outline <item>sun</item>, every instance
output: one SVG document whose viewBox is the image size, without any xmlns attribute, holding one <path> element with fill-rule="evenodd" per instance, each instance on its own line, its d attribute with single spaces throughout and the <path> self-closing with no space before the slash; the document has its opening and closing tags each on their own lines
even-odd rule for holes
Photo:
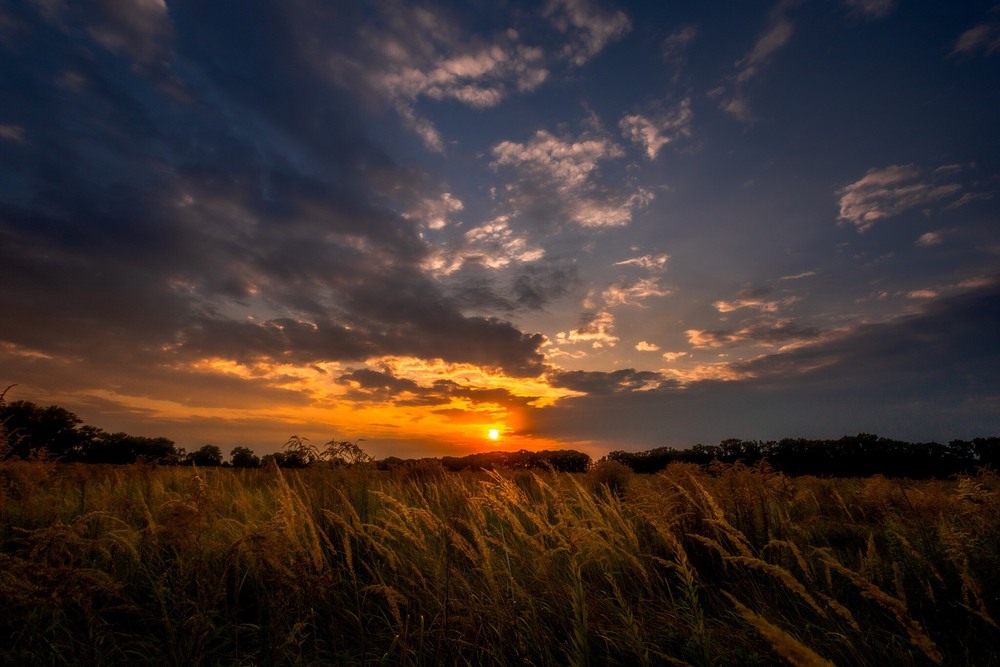
<svg viewBox="0 0 1000 667">
<path fill-rule="evenodd" d="M 493 428 L 495 429 L 489 429 L 487 433 L 487 437 L 491 440 L 495 441 L 499 440 L 500 434 L 500 430 Z"/>
</svg>

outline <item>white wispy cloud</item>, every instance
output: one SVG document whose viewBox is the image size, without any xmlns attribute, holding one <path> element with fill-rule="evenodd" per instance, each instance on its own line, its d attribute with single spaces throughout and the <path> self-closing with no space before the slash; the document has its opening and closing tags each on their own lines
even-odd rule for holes
<svg viewBox="0 0 1000 667">
<path fill-rule="evenodd" d="M 752 123 L 755 119 L 743 88 L 762 71 L 771 61 L 776 53 L 790 41 L 796 26 L 787 13 L 794 3 L 787 0 L 780 0 L 769 12 L 767 25 L 757 38 L 752 48 L 742 57 L 734 63 L 735 71 L 728 79 L 728 83 L 710 91 L 709 96 L 720 100 L 718 105 L 721 109 L 741 122 Z"/>
<path fill-rule="evenodd" d="M 10 141 L 19 142 L 23 142 L 25 133 L 23 127 L 17 125 L 7 124 L 0 124 L 0 138 Z"/>
<path fill-rule="evenodd" d="M 854 13 L 870 19 L 876 19 L 885 17 L 895 8 L 896 0 L 845 0 L 846 6 Z"/>
<path fill-rule="evenodd" d="M 730 332 L 719 330 L 690 329 L 685 331 L 689 344 L 696 349 L 715 348 L 722 347 L 738 340 L 738 337 Z"/>
<path fill-rule="evenodd" d="M 800 297 L 790 296 L 776 299 L 767 297 L 773 292 L 771 287 L 751 289 L 744 289 L 732 300 L 718 300 L 713 303 L 713 307 L 720 313 L 728 313 L 744 309 L 755 310 L 762 313 L 775 313 L 800 301 Z"/>
<path fill-rule="evenodd" d="M 635 345 L 635 350 L 642 352 L 654 352 L 659 351 L 660 348 L 659 345 L 645 341 L 641 341 Z"/>
<path fill-rule="evenodd" d="M 943 243 L 942 233 L 938 231 L 931 231 L 923 234 L 916 240 L 916 245 L 923 247 L 930 247 Z"/>
<path fill-rule="evenodd" d="M 985 55 L 990 55 L 996 51 L 1000 50 L 1000 23 L 983 23 L 967 30 L 960 35 L 955 44 L 952 54 L 970 54 L 981 53 Z"/>
<path fill-rule="evenodd" d="M 953 209 L 961 207 L 976 201 L 988 201 L 993 198 L 993 194 L 989 192 L 966 192 L 960 197 L 946 206 L 947 209 Z"/>
<path fill-rule="evenodd" d="M 699 35 L 699 29 L 694 25 L 687 25 L 667 36 L 662 42 L 662 55 L 665 62 L 674 67 L 674 74 L 671 80 L 676 83 L 686 62 L 687 52 Z"/>
<path fill-rule="evenodd" d="M 913 208 L 927 206 L 955 198 L 964 188 L 957 182 L 942 182 L 941 176 L 951 176 L 954 172 L 950 170 L 925 176 L 914 165 L 894 165 L 887 168 L 872 168 L 860 179 L 839 190 L 839 220 L 853 224 L 861 232 L 867 231 L 879 220 L 898 215 Z"/>
<path fill-rule="evenodd" d="M 397 112 L 404 125 L 420 137 L 430 151 L 443 152 L 444 142 L 436 126 L 416 110 L 418 99 L 453 100 L 475 109 L 493 108 L 512 94 L 531 92 L 551 78 L 553 67 L 576 67 L 584 64 L 629 30 L 630 24 L 625 13 L 603 9 L 590 0 L 552 0 L 533 18 L 559 33 L 561 39 L 546 47 L 528 42 L 524 34 L 513 26 L 487 34 L 478 34 L 449 14 L 421 4 L 402 2 L 378 3 L 379 20 L 367 24 L 356 32 L 355 49 L 364 53 L 364 57 L 335 50 L 322 58 L 324 66 L 342 86 L 367 90 L 388 101 Z M 532 18 L 511 13 L 511 23 Z"/>
<path fill-rule="evenodd" d="M 801 299 L 798 297 L 788 297 L 776 300 L 767 300 L 763 298 L 754 296 L 748 296 L 730 300 L 720 300 L 713 303 L 717 311 L 721 313 L 727 313 L 743 309 L 752 309 L 760 312 L 773 313 L 777 312 L 783 308 L 793 304 Z"/>
<path fill-rule="evenodd" d="M 403 213 L 403 217 L 429 229 L 439 230 L 446 227 L 451 216 L 463 210 L 464 206 L 463 202 L 449 192 L 445 192 L 435 197 L 428 197 L 421 200 L 409 209 Z"/>
<path fill-rule="evenodd" d="M 754 121 L 754 116 L 750 108 L 747 98 L 737 91 L 731 96 L 724 99 L 720 105 L 720 108 L 738 120 L 745 123 L 750 123 Z"/>
<path fill-rule="evenodd" d="M 381 83 L 393 97 L 413 100 L 422 95 L 435 100 L 454 99 L 474 108 L 482 109 L 494 106 L 502 100 L 509 85 L 514 82 L 520 90 L 527 90 L 544 81 L 543 68 L 531 67 L 542 60 L 542 50 L 508 45 L 493 44 L 476 47 L 453 45 L 453 48 L 477 49 L 448 55 L 440 54 L 422 67 L 407 64 L 405 60 L 384 74 Z M 396 46 L 386 54 L 405 58 L 405 52 L 397 52 Z"/>
<path fill-rule="evenodd" d="M 749 345 L 767 347 L 778 350 L 790 350 L 813 342 L 825 334 L 816 327 L 802 324 L 792 319 L 769 316 L 762 316 L 745 321 L 740 328 L 731 330 L 690 329 L 685 332 L 689 343 L 694 349 L 711 349 Z"/>
<path fill-rule="evenodd" d="M 655 297 L 668 296 L 672 293 L 669 289 L 662 287 L 655 278 L 644 278 L 631 282 L 614 284 L 605 289 L 602 294 L 603 303 L 609 308 L 620 305 L 626 305 L 641 306 L 644 300 Z"/>
<path fill-rule="evenodd" d="M 798 280 L 814 276 L 817 274 L 816 271 L 807 271 L 795 274 L 783 276 L 778 280 L 785 281 Z"/>
<path fill-rule="evenodd" d="M 598 182 L 599 166 L 601 162 L 622 157 L 625 151 L 608 137 L 592 133 L 585 133 L 578 137 L 561 137 L 541 129 L 525 142 L 503 141 L 493 147 L 494 161 L 490 164 L 495 170 L 504 167 L 512 168 L 518 179 L 507 186 L 506 195 L 510 203 L 518 213 L 539 206 L 557 207 L 560 216 L 583 227 L 612 227 L 626 225 L 632 220 L 633 210 L 647 206 L 654 198 L 652 191 L 639 187 L 617 192 Z"/>
<path fill-rule="evenodd" d="M 33 3 L 43 18 L 61 30 L 66 31 L 73 24 L 82 23 L 90 38 L 107 50 L 127 55 L 140 65 L 147 65 L 162 55 L 172 31 L 172 27 L 166 0 L 102 0 L 88 4 L 86 13 L 80 17 L 71 15 L 78 10 L 75 6 L 80 3 L 67 3 L 60 0 L 39 0 Z"/>
<path fill-rule="evenodd" d="M 695 25 L 688 25 L 672 33 L 665 38 L 662 45 L 662 52 L 664 59 L 670 62 L 675 63 L 682 59 L 690 45 L 697 39 L 699 31 Z"/>
<path fill-rule="evenodd" d="M 542 259 L 545 254 L 543 249 L 531 246 L 525 238 L 517 235 L 510 227 L 508 216 L 500 216 L 490 222 L 465 233 L 468 244 L 466 258 L 475 257 L 485 266 L 492 268 L 500 268 L 516 262 L 532 262 Z"/>
<path fill-rule="evenodd" d="M 577 139 L 560 138 L 544 130 L 538 130 L 531 139 L 523 143 L 504 141 L 493 147 L 494 161 L 492 166 L 513 166 L 533 171 L 553 182 L 564 192 L 581 188 L 597 170 L 599 161 L 623 156 L 623 151 L 617 144 L 603 137 L 581 137 Z"/>
<path fill-rule="evenodd" d="M 736 76 L 736 81 L 741 84 L 756 76 L 762 67 L 769 63 L 774 54 L 788 43 L 795 30 L 794 23 L 787 17 L 779 4 L 779 8 L 772 12 L 769 24 L 758 38 L 753 47 L 745 56 L 736 62 L 738 69 Z"/>
<path fill-rule="evenodd" d="M 373 22 L 357 32 L 358 48 L 366 51 L 364 59 L 335 52 L 326 57 L 328 68 L 339 83 L 347 87 L 368 89 L 390 102 L 405 126 L 419 136 L 430 151 L 443 152 L 444 142 L 436 127 L 414 109 L 420 97 L 435 100 L 452 99 L 473 108 L 482 109 L 498 105 L 511 90 L 524 91 L 533 90 L 550 76 L 541 47 L 519 43 L 517 31 L 509 30 L 486 36 L 473 34 L 442 13 L 412 3 L 387 3 L 381 10 L 381 22 Z"/>
<path fill-rule="evenodd" d="M 649 159 L 654 160 L 663 146 L 680 138 L 691 136 L 691 123 L 693 115 L 690 104 L 690 99 L 686 97 L 676 108 L 665 114 L 649 117 L 637 114 L 624 116 L 619 123 L 623 136 L 627 138 L 644 149 Z"/>
<path fill-rule="evenodd" d="M 439 132 L 429 120 L 417 114 L 409 104 L 398 99 L 395 104 L 396 111 L 406 127 L 415 134 L 420 137 L 427 149 L 436 153 L 444 153 L 444 142 Z"/>
<path fill-rule="evenodd" d="M 607 347 L 615 347 L 620 339 L 614 335 L 615 325 L 614 315 L 607 311 L 601 311 L 588 316 L 585 322 L 579 328 L 566 332 L 560 332 L 555 336 L 559 344 L 575 344 L 579 343 L 590 344 L 593 349 L 601 349 Z"/>
<path fill-rule="evenodd" d="M 531 245 L 527 238 L 511 229 L 509 216 L 502 215 L 464 233 L 459 242 L 431 253 L 424 262 L 424 268 L 439 277 L 452 275 L 460 270 L 468 263 L 474 263 L 490 269 L 501 269 L 514 264 L 535 262 L 542 259 L 545 255 L 544 249 Z"/>
<path fill-rule="evenodd" d="M 606 45 L 624 35 L 631 27 L 629 19 L 623 12 L 604 10 L 595 3 L 588 0 L 550 0 L 543 12 L 556 28 L 567 35 L 568 40 L 562 50 L 562 56 L 575 66 L 581 66 L 602 50 Z"/>
<path fill-rule="evenodd" d="M 660 272 L 665 271 L 669 260 L 669 255 L 662 253 L 653 255 L 649 254 L 631 258 L 617 262 L 613 265 L 618 266 L 626 266 L 633 265 L 651 272 Z"/>
<path fill-rule="evenodd" d="M 108 1 L 97 3 L 99 20 L 89 26 L 89 32 L 94 39 L 107 49 L 118 52 L 124 52 L 139 62 L 147 63 L 154 59 L 160 51 L 164 39 L 170 32 L 170 22 L 167 5 L 164 0 L 135 0 L 131 2 Z"/>
</svg>

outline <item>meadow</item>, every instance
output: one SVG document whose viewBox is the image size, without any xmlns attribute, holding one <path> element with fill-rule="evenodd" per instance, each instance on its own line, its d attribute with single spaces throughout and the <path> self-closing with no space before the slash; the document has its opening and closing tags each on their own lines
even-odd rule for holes
<svg viewBox="0 0 1000 667">
<path fill-rule="evenodd" d="M 379 471 L 370 466 L 311 468 L 298 470 L 92 465 L 9 461 L 0 466 L 0 662 L 9 665 L 880 665 L 998 665 L 1000 656 L 1000 479 L 989 471 L 945 481 L 790 477 L 763 466 L 673 464 L 659 474 L 639 475 L 610 460 L 583 474 L 525 471 L 451 473 L 429 463 Z"/>
</svg>

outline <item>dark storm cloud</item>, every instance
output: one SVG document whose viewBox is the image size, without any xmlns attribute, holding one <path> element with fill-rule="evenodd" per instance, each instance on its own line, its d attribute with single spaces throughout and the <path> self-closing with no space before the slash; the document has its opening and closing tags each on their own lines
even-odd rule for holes
<svg viewBox="0 0 1000 667">
<path fill-rule="evenodd" d="M 688 330 L 688 341 L 696 348 L 715 348 L 740 345 L 750 343 L 758 343 L 772 345 L 786 345 L 790 343 L 801 343 L 817 339 L 824 333 L 820 328 L 785 318 L 762 316 L 743 321 L 740 329 Z"/>
<path fill-rule="evenodd" d="M 420 394 L 424 391 L 417 383 L 409 379 L 397 378 L 390 374 L 368 369 L 358 369 L 340 376 L 337 381 L 342 384 L 357 387 L 348 391 L 346 397 L 351 400 L 376 400 L 385 401 L 390 400 L 403 393 Z"/>
<path fill-rule="evenodd" d="M 588 392 L 587 396 L 566 399 L 537 413 L 535 435 L 605 439 L 630 448 L 715 442 L 727 437 L 768 438 L 791 436 L 835 437 L 860 430 L 913 440 L 977 437 L 1000 430 L 1000 350 L 995 341 L 1000 322 L 1000 277 L 992 285 L 932 302 L 921 312 L 879 324 L 865 325 L 793 350 L 733 365 L 746 379 L 730 381 L 705 381 L 659 391 L 633 391 L 632 370 L 603 373 L 568 373 L 558 379 L 562 385 Z"/>
<path fill-rule="evenodd" d="M 564 388 L 594 396 L 605 396 L 611 394 L 642 392 L 676 387 L 676 381 L 665 379 L 660 373 L 652 371 L 640 371 L 630 368 L 608 372 L 592 371 L 565 371 L 549 374 L 549 381 L 553 386 Z"/>
<path fill-rule="evenodd" d="M 1000 276 L 985 287 L 931 302 L 921 313 L 899 317 L 884 323 L 859 326 L 846 334 L 822 342 L 740 364 L 739 370 L 750 372 L 764 381 L 780 376 L 786 382 L 803 375 L 824 380 L 859 378 L 873 376 L 905 385 L 911 390 L 918 385 L 933 385 L 937 391 L 949 388 L 959 393 L 984 390 L 992 394 L 1000 391 L 1000 348 L 996 342 L 996 331 L 1000 329 Z"/>
<path fill-rule="evenodd" d="M 513 298 L 519 307 L 535 310 L 544 308 L 547 304 L 562 297 L 575 285 L 579 282 L 576 268 L 572 266 L 554 268 L 540 267 L 527 267 L 518 275 L 514 278 L 512 286 Z"/>
<path fill-rule="evenodd" d="M 389 402 L 398 406 L 427 406 L 446 405 L 454 398 L 467 400 L 473 404 L 489 404 L 512 408 L 525 408 L 538 397 L 516 396 L 506 389 L 500 388 L 479 388 L 463 385 L 451 380 L 438 380 L 429 385 L 422 385 L 409 379 L 396 377 L 389 372 L 366 369 L 358 369 L 340 376 L 337 381 L 350 387 L 346 397 L 351 400 Z"/>
<path fill-rule="evenodd" d="M 343 34 L 345 11 L 296 3 L 262 6 L 239 3 L 125 3 L 105 1 L 44 12 L 45 5 L 16 7 L 11 18 L 21 27 L 6 42 L 6 58 L 18 58 L 19 67 L 0 72 L 6 107 L 0 122 L 7 129 L 0 141 L 0 165 L 11 178 L 0 189 L 0 309 L 18 315 L 4 321 L 2 339 L 43 353 L 116 357 L 123 363 L 160 355 L 164 361 L 214 356 L 243 360 L 266 358 L 304 363 L 403 354 L 481 364 L 519 374 L 539 374 L 541 337 L 526 335 L 504 320 L 463 316 L 459 305 L 421 274 L 427 248 L 414 225 L 397 214 L 422 196 L 423 175 L 394 165 L 365 135 L 354 103 L 346 91 L 330 86 L 309 45 Z"/>
<path fill-rule="evenodd" d="M 451 277 L 449 293 L 464 310 L 513 313 L 524 311 L 543 310 L 546 306 L 562 297 L 579 283 L 578 273 L 573 265 L 563 266 L 530 265 L 520 266 L 500 273 L 481 267 L 471 266 L 467 263 L 460 272 Z"/>
</svg>

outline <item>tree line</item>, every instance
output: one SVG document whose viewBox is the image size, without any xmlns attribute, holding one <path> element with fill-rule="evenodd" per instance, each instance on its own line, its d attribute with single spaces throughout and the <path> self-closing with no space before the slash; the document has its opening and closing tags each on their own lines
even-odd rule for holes
<svg viewBox="0 0 1000 667">
<path fill-rule="evenodd" d="M 878 475 L 919 479 L 944 478 L 957 474 L 970 474 L 982 467 L 1000 470 L 1000 437 L 987 437 L 970 440 L 953 440 L 946 444 L 934 442 L 913 443 L 862 433 L 833 440 L 817 440 L 790 438 L 774 441 L 728 439 L 715 446 L 697 445 L 688 449 L 664 447 L 639 452 L 613 451 L 604 458 L 626 465 L 634 472 L 655 473 L 676 462 L 709 465 L 714 461 L 752 465 L 766 461 L 773 469 L 791 475 L 811 475 L 837 477 L 864 477 Z"/>
<path fill-rule="evenodd" d="M 27 401 L 6 402 L 0 393 L 0 459 L 51 460 L 70 462 L 115 464 L 150 463 L 165 465 L 229 466 L 239 468 L 259 468 L 273 464 L 282 468 L 304 468 L 317 465 L 341 465 L 373 462 L 372 458 L 356 442 L 331 440 L 319 446 L 302 437 L 292 435 L 279 451 L 260 457 L 247 447 L 237 445 L 226 462 L 219 446 L 208 444 L 190 452 L 164 437 L 153 438 L 120 433 L 110 433 L 86 424 L 76 415 L 58 406 L 42 407 Z M 515 452 L 491 452 L 460 457 L 447 456 L 432 462 L 450 471 L 508 468 L 544 468 L 567 472 L 584 472 L 593 464 L 589 455 L 572 450 L 534 452 L 522 450 Z M 427 461 L 389 457 L 375 463 L 382 469 L 410 466 Z"/>
<path fill-rule="evenodd" d="M 592 465 L 591 457 L 585 453 L 574 450 L 546 450 L 536 451 L 520 450 L 512 452 L 499 451 L 473 454 L 461 457 L 445 456 L 440 459 L 441 467 L 451 471 L 469 470 L 520 469 L 549 469 L 561 472 L 586 472 Z"/>
<path fill-rule="evenodd" d="M 774 469 L 787 474 L 844 477 L 880 475 L 916 478 L 945 478 L 955 474 L 969 474 L 984 466 L 1000 471 L 1000 437 L 987 437 L 964 441 L 912 443 L 863 433 L 834 440 L 788 438 L 776 441 L 729 439 L 712 446 L 699 444 L 687 449 L 663 447 L 637 452 L 613 451 L 601 459 L 620 463 L 637 473 L 655 473 L 676 462 L 708 466 L 714 461 L 754 465 L 765 461 Z M 208 444 L 190 453 L 167 438 L 136 436 L 121 432 L 111 433 L 85 424 L 78 416 L 58 406 L 43 407 L 27 401 L 6 402 L 4 392 L 0 393 L 0 460 L 15 459 L 111 464 L 150 463 L 165 465 L 230 466 L 240 468 L 256 468 L 273 464 L 283 468 L 303 468 L 318 465 L 341 465 L 373 462 L 372 458 L 355 442 L 331 440 L 318 447 L 306 439 L 293 435 L 279 451 L 261 457 L 248 447 L 236 446 L 226 462 L 219 446 Z M 564 472 L 585 472 L 594 465 L 590 455 L 574 450 L 493 452 L 419 460 L 389 457 L 373 463 L 382 469 L 432 463 L 450 471 L 490 469 L 548 469 Z"/>
</svg>

